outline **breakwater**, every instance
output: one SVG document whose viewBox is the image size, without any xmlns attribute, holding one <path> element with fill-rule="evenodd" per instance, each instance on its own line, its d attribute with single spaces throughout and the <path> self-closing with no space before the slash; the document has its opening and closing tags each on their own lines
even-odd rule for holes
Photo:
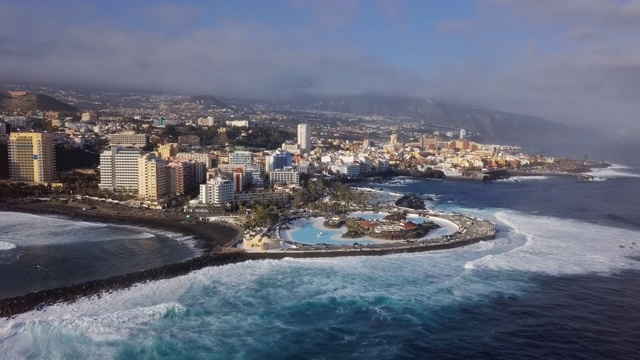
<svg viewBox="0 0 640 360">
<path fill-rule="evenodd" d="M 185 275 L 193 271 L 212 266 L 220 266 L 247 261 L 249 257 L 242 253 L 237 252 L 233 253 L 225 253 L 201 256 L 182 262 L 163 266 L 99 280 L 90 281 L 78 284 L 39 291 L 23 295 L 0 300 L 0 317 L 6 318 L 30 311 L 42 309 L 53 304 L 74 302 L 82 298 L 92 296 L 99 296 L 104 293 L 126 289 L 136 284 L 141 283 L 171 278 Z"/>
</svg>

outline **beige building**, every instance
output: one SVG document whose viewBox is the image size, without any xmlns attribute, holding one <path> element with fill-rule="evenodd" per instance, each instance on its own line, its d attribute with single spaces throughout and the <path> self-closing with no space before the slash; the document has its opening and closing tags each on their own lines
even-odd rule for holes
<svg viewBox="0 0 640 360">
<path fill-rule="evenodd" d="M 168 181 L 168 171 L 166 162 L 152 154 L 148 154 L 138 159 L 138 194 L 140 199 L 151 201 L 158 201 L 166 197 L 169 192 Z"/>
<path fill-rule="evenodd" d="M 178 144 L 176 143 L 166 143 L 168 144 L 160 145 L 158 149 L 158 154 L 160 158 L 166 161 L 173 157 L 177 156 Z"/>
<path fill-rule="evenodd" d="M 391 134 L 390 139 L 390 144 L 393 145 L 399 144 L 398 143 L 398 135 L 394 133 L 395 134 Z"/>
<path fill-rule="evenodd" d="M 49 183 L 55 181 L 56 177 L 55 165 L 56 167 L 55 148 L 51 135 L 47 133 L 18 133 L 10 133 L 8 150 L 9 154 L 9 166 L 10 180 L 17 181 L 41 183 Z"/>
</svg>

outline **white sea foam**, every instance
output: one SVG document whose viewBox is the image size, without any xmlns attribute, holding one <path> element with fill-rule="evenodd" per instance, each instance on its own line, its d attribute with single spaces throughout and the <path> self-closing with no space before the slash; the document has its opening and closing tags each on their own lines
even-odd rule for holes
<svg viewBox="0 0 640 360">
<path fill-rule="evenodd" d="M 593 169 L 592 172 L 584 173 L 587 175 L 591 175 L 597 178 L 603 179 L 612 178 L 640 178 L 640 174 L 631 172 L 631 168 L 627 167 L 614 166 L 608 168 L 598 169 Z"/>
<path fill-rule="evenodd" d="M 508 178 L 495 180 L 498 182 L 519 182 L 532 181 L 547 180 L 551 177 L 547 176 L 541 175 L 533 175 L 531 176 L 515 176 Z"/>
<path fill-rule="evenodd" d="M 15 249 L 17 247 L 15 244 L 8 242 L 4 241 L 0 241 L 0 251 L 7 250 Z"/>
<path fill-rule="evenodd" d="M 151 233 L 143 232 L 144 233 L 139 233 L 128 236 L 125 238 L 132 239 L 144 239 L 153 238 L 157 236 Z"/>
<path fill-rule="evenodd" d="M 581 222 L 574 220 L 528 215 L 513 211 L 501 211 L 496 214 L 497 219 L 512 228 L 514 232 L 526 238 L 525 244 L 505 253 L 491 254 L 466 264 L 464 268 L 487 269 L 501 269 L 543 273 L 556 275 L 565 274 L 594 273 L 605 273 L 627 268 L 640 268 L 640 263 L 631 257 L 640 255 L 639 249 L 631 244 L 635 240 L 640 238 L 639 232 Z"/>
</svg>

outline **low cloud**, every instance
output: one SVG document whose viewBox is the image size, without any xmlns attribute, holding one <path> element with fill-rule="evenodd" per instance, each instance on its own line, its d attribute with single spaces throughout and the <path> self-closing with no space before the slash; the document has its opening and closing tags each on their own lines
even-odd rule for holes
<svg viewBox="0 0 640 360">
<path fill-rule="evenodd" d="M 364 6 L 376 6 L 389 20 L 398 22 L 396 32 L 388 35 L 400 38 L 408 35 L 403 29 L 411 26 L 402 15 L 411 10 L 412 3 L 348 1 L 323 1 L 291 0 L 290 7 L 310 17 L 309 24 L 292 28 L 252 20 L 216 18 L 215 24 L 197 24 L 198 19 L 215 18 L 194 7 L 157 5 L 136 13 L 143 22 L 158 18 L 158 25 L 123 26 L 115 21 L 83 22 L 75 6 L 73 22 L 62 11 L 41 6 L 24 7 L 19 3 L 9 4 L 0 15 L 0 80 L 8 81 L 141 89 L 276 99 L 303 93 L 334 94 L 381 93 L 430 96 L 546 117 L 553 120 L 604 128 L 640 128 L 637 123 L 640 91 L 640 49 L 634 36 L 640 29 L 640 1 L 556 0 L 527 1 L 495 0 L 478 2 L 475 13 L 465 17 L 450 18 L 433 26 L 431 35 L 465 50 L 463 55 L 433 53 L 426 71 L 411 70 L 393 62 L 372 56 L 366 44 L 350 42 L 340 35 L 362 14 Z M 437 62 L 437 58 L 456 59 L 455 63 Z M 406 57 L 414 57 L 409 46 Z M 88 7 L 81 11 L 97 11 Z"/>
</svg>

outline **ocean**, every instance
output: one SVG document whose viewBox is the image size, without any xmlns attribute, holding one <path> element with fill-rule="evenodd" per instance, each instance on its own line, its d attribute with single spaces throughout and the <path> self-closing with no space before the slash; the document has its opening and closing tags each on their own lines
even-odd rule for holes
<svg viewBox="0 0 640 360">
<path fill-rule="evenodd" d="M 640 164 L 623 157 L 616 166 L 596 173 L 596 181 L 579 181 L 571 177 L 535 177 L 496 182 L 440 181 L 404 179 L 390 183 L 367 184 L 394 192 L 422 194 L 433 209 L 467 213 L 497 222 L 499 230 L 497 239 L 451 250 L 385 256 L 271 260 L 255 261 L 199 270 L 182 277 L 142 284 L 132 288 L 82 300 L 0 320 L 0 351 L 3 359 L 339 359 L 354 358 L 383 359 L 640 359 L 640 210 Z M 3 228 L 2 241 L 17 245 L 15 249 L 0 250 L 0 254 L 38 245 L 46 237 L 35 230 L 21 246 L 17 241 L 21 227 Z M 106 247 L 111 241 L 108 231 L 100 227 L 101 236 L 94 236 L 85 246 Z M 50 218 L 29 220 L 33 229 L 40 229 Z M 67 231 L 60 227 L 59 239 L 65 239 Z M 618 160 L 612 155 L 601 160 Z"/>
</svg>

